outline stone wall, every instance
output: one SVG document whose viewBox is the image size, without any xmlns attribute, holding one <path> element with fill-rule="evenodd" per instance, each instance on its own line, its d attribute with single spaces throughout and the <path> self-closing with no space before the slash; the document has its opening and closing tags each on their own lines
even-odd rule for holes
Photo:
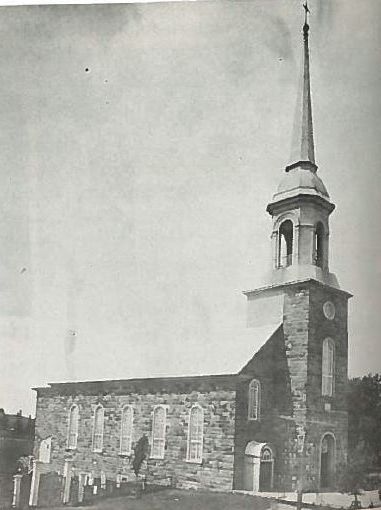
<svg viewBox="0 0 381 510">
<path fill-rule="evenodd" d="M 348 418 L 347 411 L 348 355 L 348 302 L 349 294 L 331 288 L 315 285 L 310 289 L 310 318 L 309 341 L 308 378 L 308 417 L 311 424 L 309 434 L 311 443 L 314 445 L 311 454 L 313 460 L 310 464 L 309 474 L 310 484 L 315 485 L 319 482 L 320 446 L 323 435 L 328 432 L 335 436 L 336 446 L 335 462 L 337 471 L 346 461 L 347 452 Z M 335 367 L 334 392 L 332 397 L 322 396 L 322 382 L 321 378 L 322 356 L 322 350 L 323 340 L 328 337 L 333 339 L 335 346 Z M 331 301 L 335 307 L 335 317 L 329 321 L 323 314 L 323 304 L 327 301 Z M 333 487 L 336 480 L 332 480 Z"/>
<path fill-rule="evenodd" d="M 153 409 L 157 404 L 167 405 L 166 439 L 164 460 L 150 459 L 148 463 L 149 479 L 159 483 L 168 483 L 172 476 L 180 487 L 203 487 L 224 490 L 232 489 L 233 472 L 235 405 L 235 377 L 210 379 L 206 377 L 186 382 L 180 378 L 169 383 L 164 383 L 154 379 L 143 382 L 95 383 L 82 383 L 67 385 L 53 385 L 52 388 L 38 390 L 36 425 L 36 433 L 39 438 L 52 437 L 51 463 L 54 470 L 63 473 L 65 459 L 71 459 L 76 472 L 92 472 L 95 478 L 103 471 L 108 479 L 115 480 L 117 473 L 121 473 L 133 481 L 134 476 L 130 457 L 119 455 L 120 424 L 122 407 L 127 404 L 132 405 L 134 410 L 133 444 L 145 433 L 151 442 Z M 189 410 L 197 402 L 204 410 L 203 460 L 201 464 L 188 463 L 186 457 Z M 93 453 L 92 448 L 92 435 L 94 408 L 101 403 L 105 411 L 104 434 L 104 447 L 102 453 Z M 67 430 L 69 409 L 75 402 L 79 407 L 80 413 L 78 442 L 76 451 L 67 451 Z"/>
<path fill-rule="evenodd" d="M 237 395 L 235 449 L 235 488 L 244 489 L 244 453 L 246 444 L 251 440 L 270 444 L 275 455 L 274 472 L 274 489 L 281 491 L 296 490 L 301 471 L 304 475 L 303 485 L 305 489 L 316 490 L 320 488 L 320 461 L 322 436 L 327 433 L 332 433 L 336 441 L 336 452 L 335 457 L 336 471 L 345 462 L 347 447 L 347 426 L 346 395 L 348 354 L 347 307 L 348 294 L 313 281 L 306 281 L 301 283 L 285 285 L 283 289 L 283 324 L 255 355 L 241 373 L 248 378 L 238 386 Z M 335 390 L 332 398 L 322 396 L 322 342 L 329 336 L 335 341 Z M 261 419 L 251 423 L 247 418 L 248 385 L 252 378 L 260 379 L 262 391 Z M 335 304 L 336 314 L 333 320 L 327 320 L 323 313 L 323 303 L 329 300 Z M 302 455 L 298 449 L 298 436 L 305 433 L 304 449 Z"/>
</svg>

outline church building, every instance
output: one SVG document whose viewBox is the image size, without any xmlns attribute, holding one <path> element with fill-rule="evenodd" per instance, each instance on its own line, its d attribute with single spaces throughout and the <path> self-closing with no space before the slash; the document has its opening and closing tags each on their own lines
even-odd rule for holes
<svg viewBox="0 0 381 510">
<path fill-rule="evenodd" d="M 272 220 L 272 268 L 261 287 L 243 292 L 247 299 L 247 329 L 243 339 L 232 339 L 231 345 L 223 346 L 220 353 L 226 362 L 226 370 L 209 375 L 63 383 L 53 383 L 46 387 L 36 388 L 37 398 L 35 456 L 55 473 L 87 483 L 104 485 L 109 481 L 134 480 L 132 461 L 136 442 L 145 434 L 149 440 L 148 479 L 181 487 L 225 490 L 240 489 L 256 492 L 333 489 L 339 466 L 347 460 L 347 424 L 346 395 L 348 355 L 347 304 L 351 295 L 341 289 L 335 276 L 329 269 L 329 218 L 335 207 L 320 177 L 315 160 L 309 69 L 309 26 L 306 19 L 303 28 L 304 63 L 298 124 L 295 129 L 294 153 L 267 208 Z"/>
</svg>

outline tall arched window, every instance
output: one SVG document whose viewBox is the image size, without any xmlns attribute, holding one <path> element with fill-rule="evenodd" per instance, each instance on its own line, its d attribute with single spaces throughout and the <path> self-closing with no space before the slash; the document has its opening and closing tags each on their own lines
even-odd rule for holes
<svg viewBox="0 0 381 510">
<path fill-rule="evenodd" d="M 165 441 L 166 423 L 166 408 L 163 406 L 157 406 L 154 410 L 153 415 L 152 436 L 152 440 L 151 457 L 154 458 L 160 459 L 164 458 Z"/>
<path fill-rule="evenodd" d="M 335 360 L 335 348 L 334 341 L 330 338 L 326 338 L 323 343 L 322 356 L 322 396 L 333 396 L 334 388 L 334 382 Z"/>
<path fill-rule="evenodd" d="M 125 406 L 122 411 L 121 423 L 120 446 L 120 454 L 127 455 L 131 454 L 132 439 L 133 423 L 133 408 L 130 406 Z"/>
<path fill-rule="evenodd" d="M 293 244 L 293 224 L 291 220 L 285 220 L 280 226 L 279 230 L 278 241 L 278 267 L 286 267 L 292 264 Z"/>
<path fill-rule="evenodd" d="M 196 405 L 191 408 L 189 415 L 188 435 L 187 448 L 187 461 L 192 462 L 202 462 L 203 437 L 203 427 L 204 423 L 203 410 L 199 405 Z"/>
<path fill-rule="evenodd" d="M 320 267 L 323 267 L 324 257 L 324 228 L 323 224 L 320 222 L 316 225 L 315 234 L 315 244 L 314 248 L 315 254 L 315 264 Z"/>
<path fill-rule="evenodd" d="M 93 441 L 93 452 L 101 452 L 103 449 L 103 441 L 104 419 L 104 408 L 100 405 L 98 405 L 95 410 L 94 415 Z"/>
<path fill-rule="evenodd" d="M 79 414 L 79 409 L 77 405 L 72 405 L 69 411 L 68 422 L 67 446 L 68 449 L 77 449 L 78 430 Z"/>
<path fill-rule="evenodd" d="M 259 420 L 260 412 L 261 389 L 259 380 L 254 379 L 250 382 L 249 386 L 248 397 L 248 420 Z"/>
</svg>

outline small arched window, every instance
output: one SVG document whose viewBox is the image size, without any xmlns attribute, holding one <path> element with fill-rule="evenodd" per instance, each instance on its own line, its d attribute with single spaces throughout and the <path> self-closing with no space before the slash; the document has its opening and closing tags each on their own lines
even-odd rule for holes
<svg viewBox="0 0 381 510">
<path fill-rule="evenodd" d="M 293 243 L 293 224 L 291 220 L 285 220 L 280 226 L 279 230 L 278 241 L 278 267 L 286 267 L 292 265 Z"/>
<path fill-rule="evenodd" d="M 323 267 L 324 259 L 324 228 L 323 224 L 320 222 L 316 225 L 315 234 L 315 241 L 314 245 L 315 259 L 315 264 L 319 267 Z"/>
<path fill-rule="evenodd" d="M 79 414 L 79 409 L 77 405 L 72 405 L 69 411 L 68 422 L 67 446 L 68 449 L 77 449 L 78 430 Z"/>
<path fill-rule="evenodd" d="M 260 382 L 255 379 L 250 382 L 249 386 L 248 397 L 248 420 L 259 420 L 260 414 L 260 409 L 261 391 Z"/>
<path fill-rule="evenodd" d="M 166 408 L 163 406 L 157 406 L 154 410 L 153 415 L 152 436 L 152 440 L 151 457 L 153 458 L 160 459 L 164 458 L 165 443 L 166 421 Z"/>
<path fill-rule="evenodd" d="M 187 448 L 187 461 L 192 462 L 202 462 L 203 437 L 203 427 L 204 423 L 203 410 L 199 405 L 196 405 L 191 408 L 189 415 L 188 435 Z"/>
<path fill-rule="evenodd" d="M 93 441 L 93 452 L 101 452 L 103 449 L 103 441 L 104 419 L 104 408 L 100 405 L 98 405 L 95 410 L 94 415 Z"/>
<path fill-rule="evenodd" d="M 120 446 L 120 455 L 130 455 L 131 453 L 132 442 L 133 422 L 133 408 L 130 406 L 125 406 L 122 411 L 121 423 Z"/>
<path fill-rule="evenodd" d="M 326 338 L 323 343 L 322 356 L 322 396 L 333 396 L 334 390 L 334 383 L 335 361 L 335 346 L 334 341 L 330 338 Z"/>
</svg>

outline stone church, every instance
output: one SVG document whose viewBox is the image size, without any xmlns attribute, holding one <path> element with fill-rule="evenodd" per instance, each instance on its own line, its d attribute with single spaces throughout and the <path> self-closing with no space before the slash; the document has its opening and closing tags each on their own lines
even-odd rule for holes
<svg viewBox="0 0 381 510">
<path fill-rule="evenodd" d="M 37 389 L 36 435 L 35 456 L 67 479 L 74 475 L 86 483 L 105 485 L 107 481 L 133 480 L 132 460 L 136 441 L 145 434 L 151 444 L 147 466 L 148 476 L 159 483 L 171 482 L 182 488 L 240 489 L 256 492 L 333 489 L 338 466 L 346 461 L 347 435 L 346 389 L 348 356 L 347 305 L 350 294 L 340 289 L 337 279 L 329 269 L 329 218 L 335 207 L 317 171 L 314 150 L 309 67 L 309 26 L 306 19 L 303 29 L 304 56 L 302 88 L 295 152 L 267 209 L 272 218 L 272 270 L 261 287 L 243 292 L 247 299 L 247 332 L 243 340 L 236 339 L 220 353 L 226 361 L 226 371 L 209 375 L 64 383 L 56 383 Z"/>
</svg>

